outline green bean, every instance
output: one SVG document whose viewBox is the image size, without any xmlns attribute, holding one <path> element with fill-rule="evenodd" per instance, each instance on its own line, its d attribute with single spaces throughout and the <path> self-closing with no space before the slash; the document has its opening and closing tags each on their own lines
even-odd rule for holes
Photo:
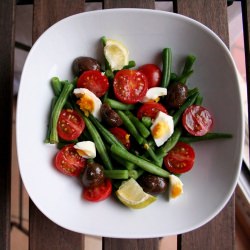
<svg viewBox="0 0 250 250">
<path fill-rule="evenodd" d="M 161 166 L 159 157 L 157 156 L 152 148 L 146 140 L 144 140 L 143 144 L 143 148 L 146 150 L 148 154 L 157 166 Z"/>
<path fill-rule="evenodd" d="M 63 87 L 63 83 L 60 81 L 58 77 L 52 77 L 51 82 L 52 88 L 55 96 L 59 96 L 61 92 Z"/>
<path fill-rule="evenodd" d="M 199 92 L 199 90 L 196 86 L 195 88 L 191 89 L 188 90 L 188 97 L 189 97 L 198 92 Z"/>
<path fill-rule="evenodd" d="M 111 151 L 116 155 L 124 159 L 132 162 L 139 167 L 148 172 L 162 177 L 169 177 L 169 172 L 148 161 L 134 155 L 126 150 L 122 149 L 119 147 L 115 145 L 112 145 L 111 147 Z"/>
<path fill-rule="evenodd" d="M 162 54 L 162 64 L 163 62 L 162 76 L 161 87 L 163 87 L 167 88 L 170 80 L 172 64 L 172 52 L 170 48 L 164 48 Z"/>
<path fill-rule="evenodd" d="M 80 112 L 79 113 L 82 117 L 83 118 L 87 128 L 95 144 L 97 150 L 102 160 L 105 167 L 110 170 L 114 167 L 112 167 L 112 162 L 111 162 L 107 152 L 107 150 L 100 135 L 93 124 L 92 123 L 89 119 Z"/>
<path fill-rule="evenodd" d="M 51 129 L 52 121 L 51 123 L 52 116 L 52 112 L 54 108 L 55 104 L 57 100 L 57 98 L 55 95 L 52 99 L 51 103 L 50 112 L 49 118 L 50 118 L 48 125 L 46 139 L 45 138 L 45 143 L 50 143 L 50 137 Z"/>
<path fill-rule="evenodd" d="M 119 157 L 113 154 L 111 154 L 111 157 L 118 163 L 123 167 L 124 167 L 128 170 L 133 170 L 135 168 L 135 164 L 129 161 L 127 161 L 123 159 L 122 159 Z"/>
<path fill-rule="evenodd" d="M 114 78 L 114 74 L 108 61 L 105 56 L 105 74 L 108 78 L 112 80 Z M 106 46 L 107 40 L 105 36 L 103 36 L 102 38 L 101 36 L 101 41 L 104 48 Z"/>
<path fill-rule="evenodd" d="M 135 139 L 140 145 L 144 142 L 144 138 L 140 135 L 133 123 L 131 121 L 126 115 L 123 111 L 119 110 L 117 110 L 118 115 L 119 115 L 122 120 L 124 125 L 127 129 L 129 132 Z"/>
<path fill-rule="evenodd" d="M 106 61 L 106 68 L 105 73 L 106 77 L 112 80 L 114 78 L 114 74 L 110 68 L 110 67 L 107 60 Z"/>
<path fill-rule="evenodd" d="M 109 88 L 104 95 L 101 100 L 103 104 L 104 103 L 105 103 L 107 98 L 108 98 L 110 90 Z"/>
<path fill-rule="evenodd" d="M 129 61 L 128 65 L 126 65 L 122 68 L 125 69 L 129 69 L 135 67 L 136 65 L 135 61 L 131 60 L 132 61 Z"/>
<path fill-rule="evenodd" d="M 148 128 L 150 128 L 152 124 L 152 119 L 150 117 L 144 116 L 143 116 L 141 120 L 144 125 Z"/>
<path fill-rule="evenodd" d="M 185 84 L 187 80 L 193 73 L 192 67 L 196 59 L 197 58 L 193 55 L 188 55 L 186 59 L 184 67 L 182 72 L 180 76 L 173 77 L 173 75 L 171 79 L 171 80 L 175 82 L 179 82 Z"/>
<path fill-rule="evenodd" d="M 172 72 L 171 71 L 170 78 L 170 82 L 176 82 L 177 77 L 178 77 L 176 73 Z"/>
<path fill-rule="evenodd" d="M 155 148 L 156 147 L 155 140 L 154 141 L 153 137 L 150 137 L 148 140 L 147 138 L 148 144 L 150 147 Z"/>
<path fill-rule="evenodd" d="M 143 123 L 129 111 L 126 111 L 125 113 L 129 118 L 131 121 L 135 126 L 141 135 L 145 138 L 147 138 L 151 133 Z"/>
<path fill-rule="evenodd" d="M 107 40 L 105 36 L 102 36 L 101 39 L 102 45 L 105 46 L 106 46 L 106 44 Z"/>
<path fill-rule="evenodd" d="M 178 128 L 175 128 L 174 132 L 170 138 L 158 149 L 157 154 L 158 157 L 164 157 L 167 153 L 168 152 L 175 146 L 178 141 L 180 137 L 182 132 L 181 128 L 177 127 Z"/>
<path fill-rule="evenodd" d="M 203 99 L 203 97 L 199 94 L 196 99 L 194 104 L 197 105 L 202 105 Z"/>
<path fill-rule="evenodd" d="M 190 106 L 194 103 L 196 99 L 199 94 L 198 92 L 192 95 L 188 98 L 187 99 L 184 103 L 176 112 L 173 116 L 174 124 L 174 126 L 176 126 L 181 117 L 182 113 L 184 112 L 186 108 Z"/>
<path fill-rule="evenodd" d="M 69 95 L 73 88 L 73 85 L 69 83 L 68 84 L 64 84 L 64 86 L 56 102 L 51 114 L 51 126 L 50 139 L 50 143 L 53 144 L 58 143 L 58 137 L 57 128 L 57 124 L 60 113 L 66 102 Z"/>
<path fill-rule="evenodd" d="M 158 163 L 158 159 L 151 147 L 149 145 L 145 138 L 144 138 L 139 134 L 135 125 L 124 112 L 120 111 L 117 111 L 118 115 L 120 116 L 123 121 L 124 124 L 127 129 L 132 135 L 138 143 L 139 145 L 143 145 L 143 148 L 147 151 L 150 156 L 154 161 L 157 165 Z"/>
<path fill-rule="evenodd" d="M 69 81 L 60 81 L 58 77 L 53 77 L 51 80 L 52 90 L 53 88 L 54 95 L 58 97 L 60 94 L 63 88 L 64 84 L 69 84 Z M 67 100 L 64 106 L 65 109 L 73 109 L 73 107 L 70 102 L 71 101 Z M 75 81 L 73 81 L 70 83 L 74 85 L 73 82 Z"/>
<path fill-rule="evenodd" d="M 199 142 L 200 141 L 206 140 L 221 139 L 231 138 L 233 137 L 232 134 L 226 133 L 211 132 L 201 136 L 181 136 L 179 140 L 179 141 L 187 143 Z"/>
<path fill-rule="evenodd" d="M 87 163 L 94 163 L 95 162 L 93 158 L 89 158 L 88 160 L 87 158 Z"/>
<path fill-rule="evenodd" d="M 192 70 L 188 70 L 190 71 L 185 72 L 175 79 L 175 82 L 179 82 L 185 84 L 188 78 L 192 75 L 194 71 Z"/>
<path fill-rule="evenodd" d="M 104 173 L 105 177 L 112 179 L 128 179 L 129 175 L 129 171 L 127 170 L 104 170 Z"/>
<path fill-rule="evenodd" d="M 115 100 L 113 99 L 107 98 L 103 101 L 108 104 L 109 104 L 110 107 L 114 109 L 123 110 L 131 110 L 135 109 L 135 105 L 131 104 L 125 104 L 121 102 Z"/>
<path fill-rule="evenodd" d="M 186 59 L 184 67 L 182 72 L 180 76 L 175 78 L 174 81 L 177 82 L 186 83 L 187 80 L 193 73 L 194 72 L 192 68 L 194 63 L 196 59 L 197 58 L 193 55 L 188 55 Z"/>
<path fill-rule="evenodd" d="M 114 135 L 99 122 L 91 113 L 89 116 L 90 121 L 92 122 L 99 132 L 107 142 L 108 143 L 111 145 L 115 144 L 123 148 L 125 148 L 125 147 Z"/>
<path fill-rule="evenodd" d="M 197 58 L 193 55 L 188 55 L 185 62 L 184 68 L 182 74 L 184 74 L 190 71 L 191 70 L 196 59 Z"/>
<path fill-rule="evenodd" d="M 128 172 L 129 177 L 130 177 L 136 180 L 137 179 L 144 173 L 144 170 L 140 168 L 136 169 L 130 170 Z"/>
</svg>

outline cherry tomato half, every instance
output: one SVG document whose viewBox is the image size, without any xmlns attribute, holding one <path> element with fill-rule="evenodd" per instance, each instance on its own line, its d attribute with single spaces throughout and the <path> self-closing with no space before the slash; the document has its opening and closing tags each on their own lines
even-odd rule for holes
<svg viewBox="0 0 250 250">
<path fill-rule="evenodd" d="M 118 127 L 113 127 L 115 128 L 110 128 L 110 132 L 127 148 L 129 150 L 131 145 L 130 140 L 130 136 L 128 132 L 122 128 Z"/>
<path fill-rule="evenodd" d="M 115 75 L 114 80 L 113 86 L 114 90 L 114 93 L 117 99 L 122 102 L 128 104 L 133 104 L 143 99 L 143 98 L 146 94 L 148 87 L 148 82 L 146 76 L 142 73 L 136 70 L 135 70 L 123 69 L 125 70 L 121 70 Z"/>
<path fill-rule="evenodd" d="M 138 70 L 144 74 L 147 78 L 148 82 L 148 88 L 156 87 L 160 86 L 162 74 L 160 69 L 157 65 L 153 64 L 145 64 L 145 65 L 140 66 Z"/>
<path fill-rule="evenodd" d="M 83 131 L 85 127 L 85 123 L 84 121 L 78 113 L 74 110 L 69 109 L 65 109 L 61 111 L 61 112 L 58 120 L 57 127 L 58 134 L 60 138 L 65 140 L 68 141 L 77 139 Z"/>
<path fill-rule="evenodd" d="M 86 160 L 78 154 L 73 144 L 69 144 L 65 146 L 56 154 L 55 161 L 55 167 L 62 173 L 66 175 L 73 176 L 79 176 L 82 172 L 86 164 Z"/>
<path fill-rule="evenodd" d="M 145 103 L 138 109 L 137 114 L 137 118 L 140 119 L 144 116 L 150 117 L 151 119 L 155 119 L 156 116 L 159 111 L 161 111 L 167 114 L 167 110 L 166 109 L 162 104 L 154 102 L 147 102 L 149 103 Z"/>
<path fill-rule="evenodd" d="M 111 195 L 112 191 L 112 184 L 110 179 L 106 178 L 100 185 L 94 187 L 86 188 L 83 189 L 83 193 L 82 195 L 84 199 L 89 201 L 96 202 L 101 201 L 108 198 Z"/>
<path fill-rule="evenodd" d="M 205 108 L 201 106 L 195 105 L 190 105 L 184 112 L 182 118 L 182 123 L 185 129 L 191 134 L 195 136 L 200 136 L 204 135 L 210 131 L 212 127 L 213 123 L 213 119 L 212 116 L 209 111 Z"/>
<path fill-rule="evenodd" d="M 189 144 L 182 142 L 178 142 L 173 149 L 169 151 L 167 155 L 164 158 L 164 164 L 167 170 L 172 173 L 175 174 L 181 174 L 191 170 L 194 164 L 195 157 L 195 153 L 193 149 Z"/>
<path fill-rule="evenodd" d="M 98 70 L 90 70 L 82 73 L 77 82 L 77 87 L 80 88 L 86 88 L 92 92 L 98 97 L 99 97 L 103 96 L 106 92 L 108 90 L 109 86 L 108 78 Z"/>
</svg>

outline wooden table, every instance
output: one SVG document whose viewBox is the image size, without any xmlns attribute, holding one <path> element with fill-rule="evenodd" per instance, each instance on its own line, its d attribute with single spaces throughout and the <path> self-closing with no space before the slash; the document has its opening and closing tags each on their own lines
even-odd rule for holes
<svg viewBox="0 0 250 250">
<path fill-rule="evenodd" d="M 0 224 L 0 249 L 10 249 L 10 188 L 11 166 L 11 143 L 12 105 L 14 44 L 14 26 L 16 1 L 12 0 L 1 0 L 0 5 L 0 112 Z M 178 249 L 186 250 L 195 249 L 210 249 L 229 250 L 235 248 L 235 202 L 234 194 L 224 209 L 210 222 L 198 229 L 178 236 Z M 83 249 L 84 241 L 84 236 L 64 229 L 56 225 L 45 217 L 30 200 L 30 231 L 29 244 L 31 250 L 52 250 L 56 249 L 65 250 L 78 250 Z M 198 20 L 213 30 L 220 36 L 227 46 L 229 45 L 228 25 L 227 14 L 227 0 L 174 0 L 173 5 L 174 11 Z M 85 11 L 85 0 L 34 0 L 33 35 L 33 42 L 50 26 L 64 17 Z M 159 239 L 121 239 L 103 238 L 103 249 L 108 250 L 139 249 L 141 250 L 158 249 Z M 155 9 L 155 1 L 151 0 L 103 0 L 103 8 L 117 8 L 122 7 Z M 249 47 L 250 0 L 242 0 L 244 26 L 246 58 L 247 77 L 248 85 L 250 80 Z"/>
</svg>

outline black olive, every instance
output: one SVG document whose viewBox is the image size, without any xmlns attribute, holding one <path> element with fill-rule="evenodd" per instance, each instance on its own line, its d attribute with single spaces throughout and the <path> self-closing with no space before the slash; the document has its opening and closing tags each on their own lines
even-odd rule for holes
<svg viewBox="0 0 250 250">
<path fill-rule="evenodd" d="M 75 58 L 72 64 L 72 70 L 74 75 L 76 76 L 80 76 L 84 71 L 93 70 L 100 70 L 101 68 L 100 64 L 96 59 L 89 57 L 84 57 L 83 56 Z"/>
<path fill-rule="evenodd" d="M 138 180 L 138 182 L 145 192 L 153 194 L 159 194 L 165 192 L 167 188 L 167 182 L 165 178 L 161 177 L 151 174 L 143 174 Z"/>
<path fill-rule="evenodd" d="M 117 127 L 122 125 L 122 120 L 118 114 L 107 104 L 103 103 L 100 110 L 102 120 L 109 126 L 112 127 Z"/>
<path fill-rule="evenodd" d="M 105 178 L 104 174 L 104 170 L 103 166 L 97 163 L 93 162 L 88 162 L 83 171 L 82 178 L 81 176 L 82 183 L 84 187 L 94 187 L 99 185 L 103 182 Z"/>
<path fill-rule="evenodd" d="M 184 103 L 187 98 L 188 93 L 188 89 L 186 85 L 181 83 L 175 83 L 171 84 L 168 90 L 168 92 L 166 100 L 168 106 L 172 108 L 178 108 Z"/>
</svg>

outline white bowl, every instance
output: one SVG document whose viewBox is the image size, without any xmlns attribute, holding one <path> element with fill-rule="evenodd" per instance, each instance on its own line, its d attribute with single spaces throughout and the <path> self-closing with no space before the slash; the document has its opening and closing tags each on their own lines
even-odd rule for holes
<svg viewBox="0 0 250 250">
<path fill-rule="evenodd" d="M 176 14 L 159 11 L 135 9 L 111 9 L 78 14 L 67 18 L 57 23 L 50 28 L 37 40 L 29 54 L 24 67 L 18 97 L 17 122 L 17 145 L 21 176 L 30 197 L 39 209 L 50 219 L 59 225 L 70 230 L 81 233 L 108 237 L 131 238 L 144 238 L 180 234 L 197 228 L 208 222 L 221 211 L 231 196 L 235 188 L 239 174 L 242 156 L 243 136 L 243 118 L 239 87 L 235 65 L 227 48 L 219 38 L 213 32 L 203 25 L 189 18 Z M 187 54 L 194 54 L 197 58 L 194 68 L 194 73 L 190 79 L 189 86 L 198 87 L 204 98 L 204 104 L 213 114 L 215 122 L 214 131 L 232 133 L 233 139 L 209 141 L 193 144 L 196 152 L 196 161 L 193 170 L 181 177 L 184 184 L 184 194 L 179 198 L 169 202 L 161 197 L 153 204 L 143 210 L 132 210 L 123 206 L 113 199 L 109 199 L 95 204 L 87 202 L 81 199 L 81 188 L 74 178 L 70 178 L 59 173 L 52 167 L 52 160 L 56 152 L 56 147 L 44 143 L 48 115 L 52 93 L 50 82 L 51 77 L 57 76 L 61 79 L 72 79 L 71 64 L 74 58 L 81 55 L 90 56 L 98 59 L 102 59 L 102 47 L 100 41 L 102 36 L 120 40 L 130 49 L 130 59 L 135 60 L 138 66 L 148 62 L 156 63 L 161 65 L 161 52 L 164 47 L 172 47 L 173 57 L 173 70 L 178 73 Z"/>
</svg>

